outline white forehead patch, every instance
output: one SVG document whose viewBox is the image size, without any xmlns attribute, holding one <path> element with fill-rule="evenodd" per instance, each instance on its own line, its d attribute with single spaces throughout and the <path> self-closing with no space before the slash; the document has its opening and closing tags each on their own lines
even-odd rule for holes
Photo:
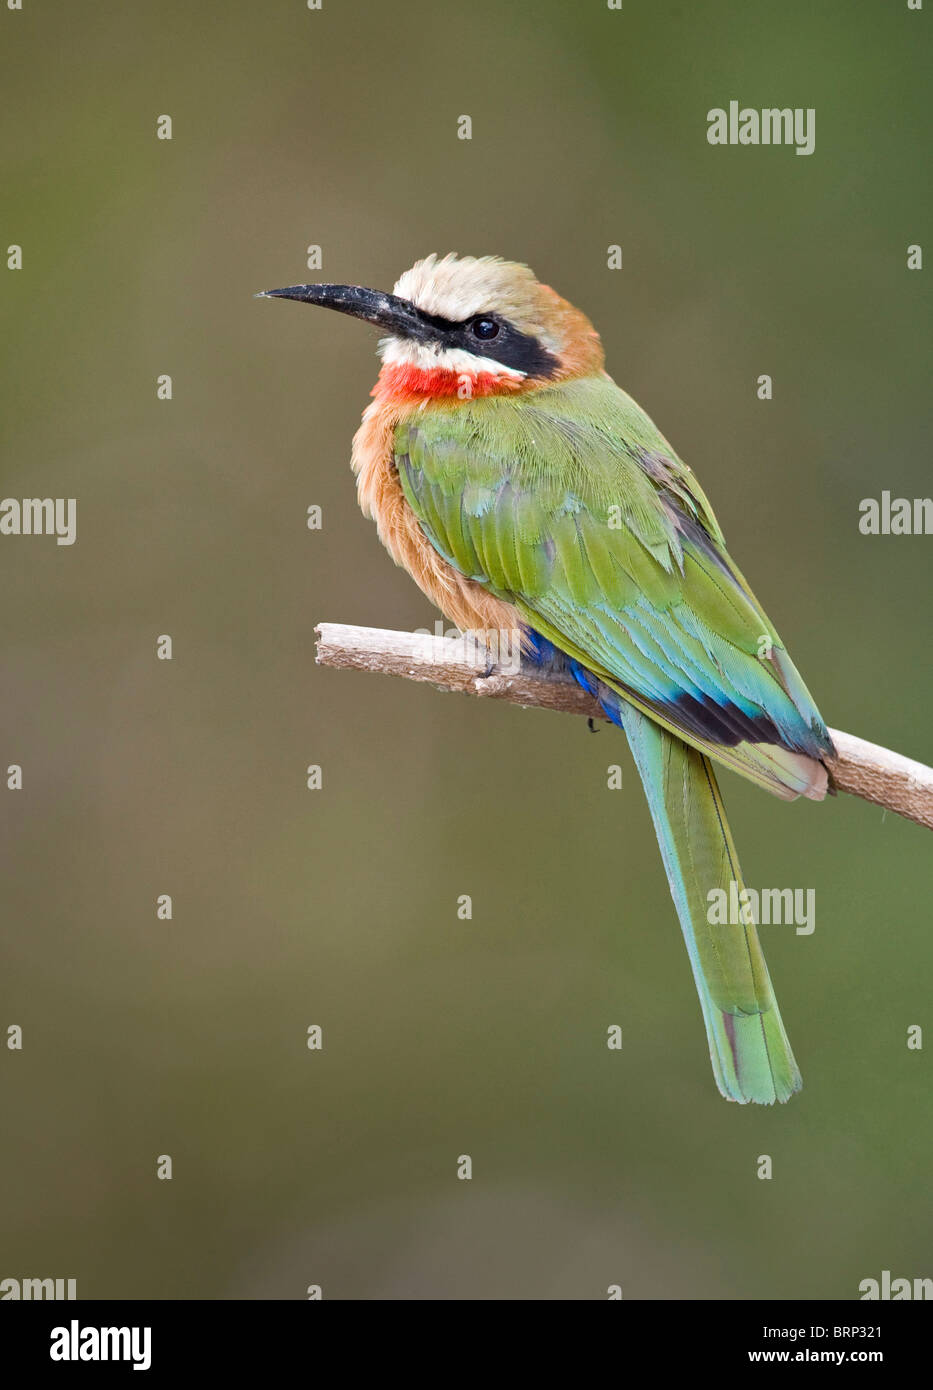
<svg viewBox="0 0 933 1390">
<path fill-rule="evenodd" d="M 394 287 L 395 294 L 409 300 L 426 312 L 459 322 L 486 312 L 495 312 L 512 319 L 525 317 L 534 298 L 536 282 L 533 272 L 526 267 L 494 257 L 458 257 L 452 253 L 439 260 L 433 253 L 404 273 Z"/>
</svg>

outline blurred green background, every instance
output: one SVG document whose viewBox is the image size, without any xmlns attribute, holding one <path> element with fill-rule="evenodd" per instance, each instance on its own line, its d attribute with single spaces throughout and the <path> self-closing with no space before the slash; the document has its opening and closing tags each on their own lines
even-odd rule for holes
<svg viewBox="0 0 933 1390">
<path fill-rule="evenodd" d="M 784 805 L 723 773 L 723 788 L 749 884 L 816 889 L 816 933 L 762 932 L 806 1089 L 778 1110 L 729 1106 L 715 1092 L 690 971 L 639 784 L 621 733 L 314 664 L 313 625 L 322 620 L 411 629 L 437 617 L 356 509 L 349 444 L 376 373 L 375 334 L 351 320 L 251 298 L 258 289 L 320 278 L 388 287 L 426 252 L 494 253 L 525 261 L 597 322 L 613 375 L 642 403 L 704 482 L 729 541 L 831 724 L 930 762 L 930 538 L 860 536 L 861 498 L 930 493 L 929 271 L 907 271 L 907 245 L 929 241 L 929 13 L 848 0 L 588 3 L 264 3 L 31 4 L 2 16 L 4 245 L 23 245 L 23 270 L 3 272 L 2 495 L 77 497 L 78 542 L 2 537 L 2 765 L 23 764 L 24 791 L 2 788 L 2 1027 L 23 1026 L 23 1051 L 0 1050 L 0 1277 L 77 1277 L 79 1297 L 302 1298 L 312 1282 L 333 1298 L 602 1298 L 618 1282 L 627 1298 L 856 1297 L 863 1277 L 929 1275 L 931 1114 L 928 1054 L 906 1050 L 907 1026 L 928 1023 L 933 946 L 929 833 L 855 799 Z M 705 112 L 728 103 L 816 108 L 816 151 L 710 147 Z M 305 789 L 307 764 L 323 766 L 323 791 Z M 159 893 L 173 895 L 173 921 L 155 919 Z M 173 1181 L 156 1180 L 157 1155 L 173 1156 Z M 172 374 L 174 399 L 156 400 L 158 374 Z M 774 400 L 755 398 L 759 374 L 773 375 Z M 174 660 L 155 660 L 161 633 L 174 637 Z M 306 1049 L 310 1023 L 324 1027 L 324 1051 Z M 459 1154 L 473 1156 L 473 1182 L 456 1180 Z M 306 269 L 307 245 L 323 247 L 323 270 Z M 625 786 L 610 793 L 605 769 L 618 761 Z M 473 922 L 456 918 L 461 893 L 473 895 Z M 622 1026 L 623 1051 L 606 1050 L 609 1024 Z M 155 139 L 159 115 L 172 115 L 173 140 Z M 623 270 L 607 270 L 608 245 L 622 245 Z M 773 1180 L 756 1178 L 758 1155 L 772 1155 Z M 306 530 L 306 507 L 317 503 L 325 528 Z M 473 141 L 456 139 L 459 115 L 472 116 Z"/>
</svg>

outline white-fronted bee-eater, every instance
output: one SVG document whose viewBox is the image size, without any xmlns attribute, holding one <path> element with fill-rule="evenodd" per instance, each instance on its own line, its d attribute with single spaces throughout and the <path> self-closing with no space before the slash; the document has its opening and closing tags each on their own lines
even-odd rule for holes
<svg viewBox="0 0 933 1390">
<path fill-rule="evenodd" d="M 827 728 L 783 644 L 731 557 L 710 504 L 694 477 L 647 415 L 606 373 L 600 339 L 588 319 L 519 263 L 449 255 L 422 260 L 400 277 L 392 294 L 341 284 L 300 285 L 266 293 L 351 314 L 381 329 L 381 371 L 351 450 L 359 500 L 392 557 L 457 628 L 483 633 L 520 633 L 527 661 L 565 666 L 625 732 L 641 777 L 699 993 L 715 1079 L 723 1096 L 738 1103 L 786 1101 L 802 1084 L 761 949 L 714 769 L 719 762 L 780 797 L 823 799 L 829 784 L 824 759 L 834 752 Z M 744 905 L 722 922 L 709 906 L 714 900 Z"/>
</svg>

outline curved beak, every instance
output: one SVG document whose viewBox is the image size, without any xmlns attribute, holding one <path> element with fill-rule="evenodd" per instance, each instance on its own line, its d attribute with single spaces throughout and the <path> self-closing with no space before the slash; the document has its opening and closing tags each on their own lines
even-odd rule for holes
<svg viewBox="0 0 933 1390">
<path fill-rule="evenodd" d="M 427 341 L 437 336 L 437 327 L 410 302 L 395 295 L 357 286 L 334 284 L 312 284 L 293 286 L 262 292 L 256 297 L 275 297 L 295 300 L 331 309 L 355 317 L 378 327 L 393 335 Z"/>
</svg>

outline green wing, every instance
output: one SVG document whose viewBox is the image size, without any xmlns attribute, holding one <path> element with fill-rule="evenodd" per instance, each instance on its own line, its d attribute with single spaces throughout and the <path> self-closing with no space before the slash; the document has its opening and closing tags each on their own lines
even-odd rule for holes
<svg viewBox="0 0 933 1390">
<path fill-rule="evenodd" d="M 815 762 L 832 749 L 824 723 L 776 633 L 730 558 L 709 504 L 691 473 L 632 399 L 606 377 L 587 379 L 517 397 L 495 396 L 467 402 L 437 403 L 408 417 L 395 430 L 395 460 L 404 494 L 433 546 L 458 570 L 516 606 L 525 622 L 590 674 L 604 701 L 622 698 L 689 743 L 779 795 L 823 794 L 822 769 Z"/>
</svg>

